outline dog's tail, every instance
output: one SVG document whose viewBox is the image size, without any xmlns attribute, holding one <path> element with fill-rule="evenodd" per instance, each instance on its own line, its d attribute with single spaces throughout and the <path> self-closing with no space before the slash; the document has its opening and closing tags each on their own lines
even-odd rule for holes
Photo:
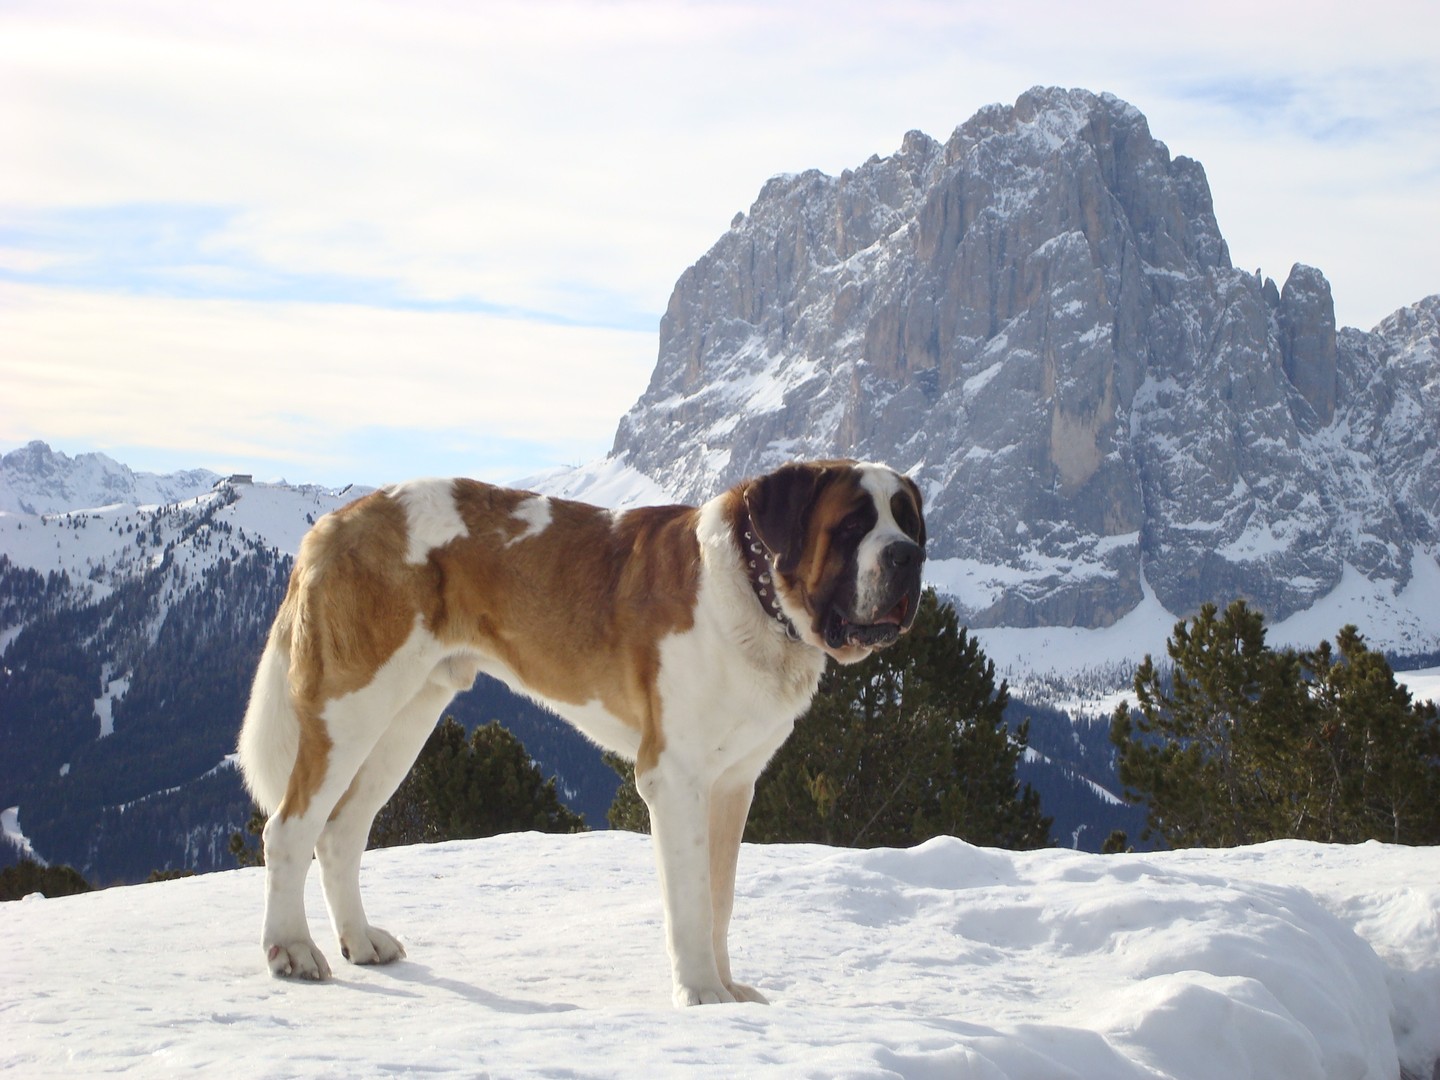
<svg viewBox="0 0 1440 1080">
<path fill-rule="evenodd" d="M 277 810 L 285 794 L 297 757 L 299 742 L 299 724 L 294 706 L 291 683 L 291 663 L 293 639 L 299 618 L 296 590 L 292 588 L 277 616 L 258 666 L 238 741 L 238 757 L 244 781 L 256 802 L 265 813 L 272 814 Z"/>
</svg>

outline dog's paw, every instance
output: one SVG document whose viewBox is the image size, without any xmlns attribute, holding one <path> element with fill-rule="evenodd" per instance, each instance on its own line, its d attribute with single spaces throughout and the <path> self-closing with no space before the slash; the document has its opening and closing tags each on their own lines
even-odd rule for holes
<svg viewBox="0 0 1440 1080">
<path fill-rule="evenodd" d="M 316 981 L 327 979 L 331 976 L 331 970 L 323 955 L 312 941 L 305 940 L 283 944 L 272 944 L 266 948 L 267 962 L 271 973 L 277 977 L 305 979 Z"/>
<path fill-rule="evenodd" d="M 693 986 L 677 984 L 674 988 L 672 998 L 674 1004 L 678 1009 L 692 1006 L 725 1003 L 733 1003 L 736 999 L 723 985 L 705 986 Z"/>
<path fill-rule="evenodd" d="M 405 947 L 388 932 L 378 927 L 368 926 L 357 931 L 343 933 L 340 938 L 342 954 L 349 961 L 356 964 L 387 964 L 406 957 Z"/>
<path fill-rule="evenodd" d="M 761 1004 L 769 1004 L 768 999 L 758 990 L 747 985 L 732 981 L 727 987 L 736 1002 L 749 1002 Z"/>
</svg>

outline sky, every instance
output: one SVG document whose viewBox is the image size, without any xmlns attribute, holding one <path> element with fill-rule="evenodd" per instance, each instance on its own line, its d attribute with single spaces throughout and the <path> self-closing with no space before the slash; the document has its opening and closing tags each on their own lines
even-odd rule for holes
<svg viewBox="0 0 1440 1080">
<path fill-rule="evenodd" d="M 1283 280 L 1295 261 L 1320 267 L 1332 284 L 1339 323 L 1365 328 L 1440 287 L 1440 9 L 1430 1 L 1175 4 L 963 1 L 578 2 L 445 0 L 200 3 L 180 0 L 0 0 L 0 453 L 38 438 L 70 454 L 98 449 L 140 470 L 195 468 L 334 485 L 456 473 L 504 482 L 601 457 L 655 365 L 658 325 L 674 283 L 754 200 L 768 177 L 815 167 L 832 174 L 897 150 L 911 128 L 942 139 L 980 108 L 1043 84 L 1112 92 L 1139 108 L 1171 151 L 1203 163 L 1234 264 Z"/>
</svg>

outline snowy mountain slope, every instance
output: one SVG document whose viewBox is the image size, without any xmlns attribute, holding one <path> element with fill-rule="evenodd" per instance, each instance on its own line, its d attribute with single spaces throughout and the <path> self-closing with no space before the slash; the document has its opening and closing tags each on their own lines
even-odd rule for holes
<svg viewBox="0 0 1440 1080">
<path fill-rule="evenodd" d="M 303 533 L 319 515 L 362 493 L 283 485 L 222 481 L 202 495 L 169 506 L 75 509 L 43 517 L 0 513 L 0 571 L 18 603 L 0 606 L 0 654 L 18 677 L 0 679 L 0 798 L 42 858 L 71 863 L 98 880 L 141 880 L 156 868 L 216 869 L 229 867 L 228 839 L 249 817 L 248 801 L 231 767 L 216 765 L 231 751 L 253 664 Z M 545 771 L 556 775 L 567 802 L 593 825 L 601 826 L 619 780 L 582 736 L 532 704 L 487 683 L 454 702 L 449 711 L 468 726 L 498 719 L 516 733 Z M 1093 848 L 1116 827 L 1138 832 L 1134 810 L 1117 814 L 1070 765 L 1046 757 L 1028 765 L 1023 779 L 1045 793 L 1062 834 L 1083 834 Z M 664 492 L 618 463 L 608 463 L 559 494 L 619 505 L 664 501 Z M 58 700 L 46 686 L 75 687 Z M 19 639 L 25 626 L 35 626 L 38 638 Z"/>
<path fill-rule="evenodd" d="M 0 458 L 0 511 L 35 515 L 115 505 L 150 506 L 182 501 L 208 491 L 221 477 L 207 470 L 199 469 L 172 474 L 137 473 L 101 453 L 83 453 L 72 458 L 37 440 Z"/>
<path fill-rule="evenodd" d="M 36 515 L 0 512 L 0 809 L 6 810 L 7 831 L 22 834 L 40 858 L 73 865 L 94 882 L 136 881 L 159 869 L 215 870 L 235 865 L 227 844 L 250 816 L 250 801 L 227 757 L 232 753 L 253 670 L 303 535 L 318 517 L 370 491 L 225 481 L 178 503 L 153 506 L 113 505 Z M 468 727 L 498 719 L 519 736 L 547 774 L 555 775 L 572 808 L 601 824 L 619 779 L 584 738 L 534 705 L 487 681 L 453 703 L 450 711 Z M 0 864 L 15 860 L 22 848 L 0 843 Z"/>
<path fill-rule="evenodd" d="M 316 517 L 366 491 L 226 482 L 175 505 L 150 507 L 112 506 L 45 516 L 0 513 L 0 728 L 0 809 L 21 806 L 15 817 L 43 857 L 74 864 L 103 880 L 137 880 L 158 867 L 225 868 L 229 835 L 248 817 L 248 802 L 232 769 L 215 770 L 231 749 L 251 670 L 300 539 Z M 1175 619 L 1147 589 L 1145 602 L 1109 628 L 988 628 L 973 631 L 1011 689 L 1015 722 L 1029 716 L 1033 754 L 1021 769 L 1055 818 L 1056 841 L 1095 850 L 1113 828 L 1136 834 L 1136 808 L 1114 806 L 1118 788 L 1107 742 L 1091 730 L 1070 732 L 1068 716 L 1107 718 L 1145 652 L 1160 655 Z M 1425 641 L 1430 612 L 1440 605 L 1440 573 L 1417 574 L 1398 595 L 1350 570 L 1339 589 L 1313 608 L 1270 630 L 1272 642 L 1310 647 L 1354 621 L 1374 644 L 1412 654 Z M 582 737 L 529 703 L 486 687 L 458 700 L 452 711 L 468 725 L 498 718 L 511 728 L 592 825 L 602 824 L 617 780 Z M 668 493 L 618 458 L 527 482 L 551 494 L 625 506 L 668 501 Z M 932 559 L 930 581 L 951 594 L 965 595 L 967 563 Z M 45 631 L 34 641 L 17 641 L 26 625 Z M 77 815 L 75 793 L 93 806 Z"/>
<path fill-rule="evenodd" d="M 410 958 L 386 969 L 339 963 L 329 985 L 276 982 L 264 970 L 257 943 L 264 882 L 259 869 L 0 907 L 10 960 L 0 993 L 6 1031 L 0 1068 L 33 1077 L 197 1070 L 253 1077 L 454 1075 L 512 1077 L 960 1077 L 1104 1080 L 1382 1080 L 1430 1076 L 1440 1061 L 1440 852 L 1371 845 L 1349 848 L 1286 842 L 1233 851 L 1101 857 L 1058 851 L 1009 854 L 942 838 L 908 851 L 747 845 L 742 853 L 733 939 L 737 970 L 768 993 L 773 1003 L 672 1010 L 649 841 L 630 833 L 554 837 L 531 834 L 369 853 L 364 872 L 369 911 L 405 941 Z M 319 942 L 331 942 L 314 874 L 308 902 Z"/>
<path fill-rule="evenodd" d="M 96 881 L 137 880 L 155 869 L 181 866 L 203 870 L 231 865 L 228 836 L 249 817 L 249 800 L 225 757 L 232 752 L 254 662 L 288 577 L 291 554 L 309 522 L 354 496 L 311 488 L 219 482 L 200 495 L 162 506 L 112 505 L 45 515 L 0 514 L 0 807 L 17 807 L 16 821 L 41 857 L 74 865 Z M 72 484 L 70 498 L 86 494 Z"/>
<path fill-rule="evenodd" d="M 1160 661 L 1165 655 L 1165 641 L 1181 617 L 1165 609 L 1146 585 L 1144 601 L 1111 626 L 1100 628 L 1066 627 L 991 627 L 972 630 L 1001 673 L 1022 689 L 1027 680 L 1068 679 L 1108 673 L 1112 687 L 1128 683 L 1130 668 L 1148 653 Z M 1371 646 L 1402 658 L 1434 652 L 1440 645 L 1436 611 L 1440 611 L 1440 567 L 1422 558 L 1415 559 L 1416 574 L 1396 593 L 1389 584 L 1372 582 L 1347 565 L 1337 588 L 1310 608 L 1277 623 L 1267 623 L 1267 642 L 1276 647 L 1312 648 L 1333 637 L 1347 623 L 1357 626 Z M 953 560 L 928 567 L 930 581 L 943 593 L 965 586 Z"/>
<path fill-rule="evenodd" d="M 558 469 L 551 472 L 517 481 L 514 486 L 535 491 L 553 497 L 585 502 L 619 510 L 642 506 L 662 505 L 675 501 L 659 484 L 627 464 L 622 457 L 599 459 L 580 467 Z"/>
<path fill-rule="evenodd" d="M 1428 700 L 1440 705 L 1440 667 L 1425 669 L 1419 669 L 1403 673 L 1399 676 L 1399 680 L 1417 700 Z"/>
<path fill-rule="evenodd" d="M 183 578 L 208 571 L 220 558 L 236 558 L 241 550 L 257 545 L 292 554 L 313 520 L 370 490 L 349 488 L 339 492 L 308 486 L 215 483 L 200 495 L 162 504 L 99 504 L 36 515 L 0 511 L 0 551 L 16 566 L 47 574 L 53 571 L 66 575 L 75 590 L 92 600 L 104 599 L 122 584 L 140 579 L 170 559 Z M 229 542 L 216 542 L 223 535 Z"/>
</svg>

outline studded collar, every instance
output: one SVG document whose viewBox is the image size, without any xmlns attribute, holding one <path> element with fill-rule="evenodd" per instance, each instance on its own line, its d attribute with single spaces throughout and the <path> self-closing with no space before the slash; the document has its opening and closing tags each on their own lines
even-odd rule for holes
<svg viewBox="0 0 1440 1080">
<path fill-rule="evenodd" d="M 774 555 L 759 537 L 746 511 L 742 511 L 735 524 L 735 534 L 751 588 L 765 613 L 782 627 L 791 641 L 801 641 L 800 635 L 792 622 L 782 609 L 775 581 Z"/>
</svg>

